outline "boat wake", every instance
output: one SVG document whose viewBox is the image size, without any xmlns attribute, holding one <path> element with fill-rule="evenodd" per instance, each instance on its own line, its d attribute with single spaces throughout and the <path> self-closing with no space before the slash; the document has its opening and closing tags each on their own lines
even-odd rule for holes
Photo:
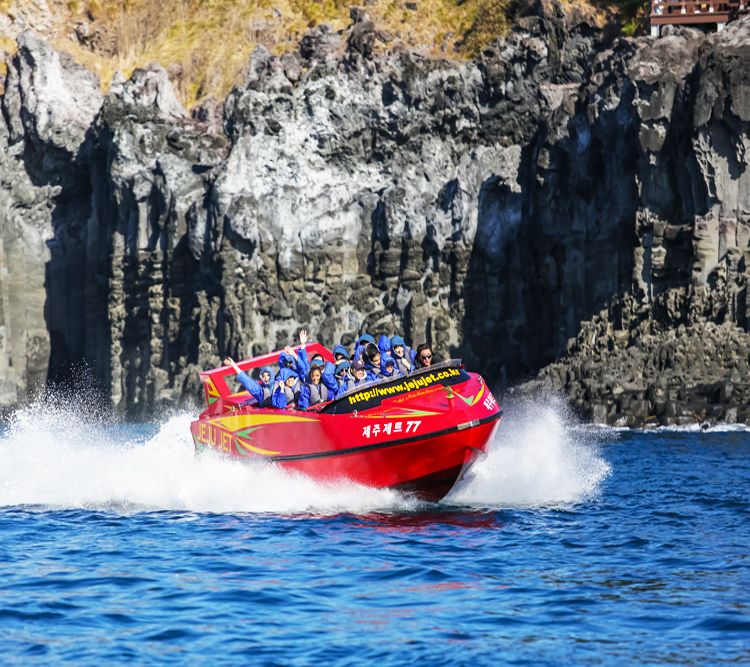
<svg viewBox="0 0 750 667">
<path fill-rule="evenodd" d="M 188 428 L 195 416 L 180 413 L 157 425 L 114 425 L 59 397 L 51 401 L 47 400 L 16 412 L 0 436 L 0 508 L 85 509 L 130 512 L 165 510 L 224 513 L 359 514 L 378 511 L 419 512 L 426 504 L 391 490 L 378 490 L 351 484 L 324 485 L 306 478 L 288 475 L 274 467 L 230 461 L 209 453 L 196 457 Z M 470 508 L 501 508 L 519 506 L 545 506 L 574 503 L 596 494 L 610 467 L 601 456 L 596 438 L 576 429 L 559 407 L 549 405 L 529 404 L 505 414 L 489 457 L 477 465 L 469 478 L 442 503 Z"/>
</svg>

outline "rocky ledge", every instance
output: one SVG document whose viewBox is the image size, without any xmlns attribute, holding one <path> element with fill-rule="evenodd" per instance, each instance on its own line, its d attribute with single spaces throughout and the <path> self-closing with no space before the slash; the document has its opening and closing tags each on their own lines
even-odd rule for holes
<svg viewBox="0 0 750 667">
<path fill-rule="evenodd" d="M 103 97 L 94 76 L 29 32 L 23 33 L 2 87 L 0 141 L 0 405 L 11 409 L 45 383 L 65 381 L 73 368 L 87 367 L 116 411 L 134 418 L 200 398 L 199 370 L 217 364 L 224 353 L 242 357 L 287 344 L 302 325 L 323 343 L 350 342 L 361 332 L 403 332 L 410 343 L 430 341 L 440 356 L 458 356 L 500 390 L 538 373 L 526 392 L 552 382 L 591 420 L 621 423 L 693 418 L 745 419 L 748 344 L 747 289 L 750 230 L 750 19 L 740 20 L 714 36 L 687 29 L 666 30 L 662 39 L 612 39 L 579 9 L 538 0 L 525 6 L 513 31 L 471 63 L 425 59 L 400 47 L 376 54 L 377 29 L 363 16 L 340 35 L 324 24 L 308 32 L 296 53 L 276 58 L 260 46 L 253 54 L 247 79 L 222 102 L 210 100 L 188 114 L 175 97 L 165 69 L 156 65 L 116 79 Z"/>
</svg>

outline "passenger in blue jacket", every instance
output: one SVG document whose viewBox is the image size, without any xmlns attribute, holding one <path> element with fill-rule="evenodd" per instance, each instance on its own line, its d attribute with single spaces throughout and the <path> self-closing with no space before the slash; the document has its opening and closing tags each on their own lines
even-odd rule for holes
<svg viewBox="0 0 750 667">
<path fill-rule="evenodd" d="M 251 397 L 256 401 L 259 406 L 264 402 L 264 390 L 261 384 L 249 377 L 245 371 L 242 371 L 231 357 L 227 357 L 223 362 L 225 366 L 232 366 L 237 375 L 237 379 L 249 393 Z M 245 405 L 254 403 L 249 399 L 241 404 Z"/>
<path fill-rule="evenodd" d="M 353 386 L 350 374 L 351 365 L 347 360 L 343 360 L 334 366 L 333 364 L 327 364 L 323 373 L 322 381 L 328 389 L 329 393 L 333 390 L 334 394 L 332 398 L 344 393 Z"/>
<path fill-rule="evenodd" d="M 373 344 L 368 344 L 362 356 L 362 360 L 364 363 L 366 372 L 367 380 L 371 382 L 382 379 L 382 375 L 380 367 L 381 354 L 378 348 Z"/>
<path fill-rule="evenodd" d="M 407 346 L 402 337 L 397 335 L 390 338 L 391 346 L 391 354 L 399 369 L 404 376 L 408 375 L 415 367 L 416 352 Z"/>
<path fill-rule="evenodd" d="M 273 384 L 274 372 L 273 368 L 269 366 L 265 366 L 261 370 L 260 380 L 259 384 L 263 390 L 263 400 L 261 403 L 261 407 L 269 407 L 271 404 L 271 399 L 273 391 Z"/>
<path fill-rule="evenodd" d="M 372 336 L 368 334 L 364 334 L 360 336 L 356 343 L 353 358 L 355 360 L 362 358 L 364 352 L 368 344 L 374 344 L 374 340 Z"/>
<path fill-rule="evenodd" d="M 302 389 L 302 385 L 297 374 L 289 368 L 282 368 L 279 374 L 279 380 L 272 396 L 272 403 L 274 408 L 281 409 L 292 408 L 296 406 L 299 400 Z"/>
<path fill-rule="evenodd" d="M 335 396 L 337 387 L 334 380 L 334 389 L 330 390 L 323 381 L 323 373 L 321 369 L 318 365 L 313 365 L 309 372 L 309 380 L 302 389 L 297 406 L 297 407 L 306 409 L 327 401 L 332 400 Z"/>
<path fill-rule="evenodd" d="M 381 355 L 386 354 L 390 354 L 391 350 L 391 342 L 389 337 L 385 335 L 381 335 L 378 342 L 378 348 L 381 354 Z"/>
<path fill-rule="evenodd" d="M 351 374 L 348 380 L 348 385 L 346 391 L 366 385 L 368 381 L 367 377 L 367 373 L 364 362 L 360 359 L 358 360 L 354 360 L 351 364 Z"/>
<path fill-rule="evenodd" d="M 380 361 L 380 368 L 382 377 L 392 377 L 394 378 L 402 376 L 401 372 L 398 368 L 393 358 L 387 353 L 382 353 Z"/>
</svg>

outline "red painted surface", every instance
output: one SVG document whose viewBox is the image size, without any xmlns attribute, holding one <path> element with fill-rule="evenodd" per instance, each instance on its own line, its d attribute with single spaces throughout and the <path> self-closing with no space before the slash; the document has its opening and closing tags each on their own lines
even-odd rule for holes
<svg viewBox="0 0 750 667">
<path fill-rule="evenodd" d="M 395 380 L 369 385 L 360 391 L 307 411 L 264 409 L 239 405 L 247 396 L 246 392 L 232 394 L 225 377 L 234 373 L 227 367 L 201 374 L 213 403 L 190 427 L 197 450 L 214 449 L 234 458 L 272 462 L 286 470 L 301 473 L 321 481 L 351 481 L 370 486 L 402 489 L 432 500 L 442 498 L 463 474 L 488 451 L 502 412 L 480 376 L 464 372 L 458 361 Z M 239 363 L 243 370 L 267 365 L 278 360 L 278 353 Z M 332 359 L 331 353 L 320 345 L 307 346 L 309 356 L 319 352 L 327 359 Z"/>
</svg>

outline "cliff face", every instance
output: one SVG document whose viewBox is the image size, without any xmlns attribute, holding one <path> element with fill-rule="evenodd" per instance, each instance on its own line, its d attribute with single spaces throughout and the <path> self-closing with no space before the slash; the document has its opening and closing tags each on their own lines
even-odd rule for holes
<svg viewBox="0 0 750 667">
<path fill-rule="evenodd" d="M 2 405 L 11 406 L 45 378 L 59 379 L 75 364 L 90 365 L 118 409 L 133 415 L 199 395 L 198 370 L 217 364 L 225 352 L 241 358 L 289 343 L 302 325 L 324 344 L 350 343 L 361 331 L 402 333 L 414 345 L 428 339 L 441 356 L 459 356 L 493 382 L 514 382 L 580 347 L 588 357 L 636 345 L 641 327 L 673 329 L 683 323 L 728 322 L 747 330 L 746 252 L 750 235 L 750 132 L 750 21 L 738 22 L 713 37 L 685 29 L 664 38 L 608 42 L 587 18 L 539 4 L 529 8 L 512 33 L 472 63 L 427 60 L 403 50 L 373 59 L 374 28 L 367 20 L 353 26 L 347 44 L 323 25 L 304 36 L 298 53 L 277 59 L 260 47 L 253 55 L 249 78 L 221 104 L 206 103 L 190 118 L 173 96 L 166 72 L 157 65 L 116 80 L 102 101 L 94 77 L 25 32 L 4 84 L 1 158 L 0 349 Z M 609 390 L 579 392 L 573 362 L 544 371 L 586 409 Z M 613 342 L 595 353 L 587 342 L 567 342 L 605 319 Z"/>
</svg>

